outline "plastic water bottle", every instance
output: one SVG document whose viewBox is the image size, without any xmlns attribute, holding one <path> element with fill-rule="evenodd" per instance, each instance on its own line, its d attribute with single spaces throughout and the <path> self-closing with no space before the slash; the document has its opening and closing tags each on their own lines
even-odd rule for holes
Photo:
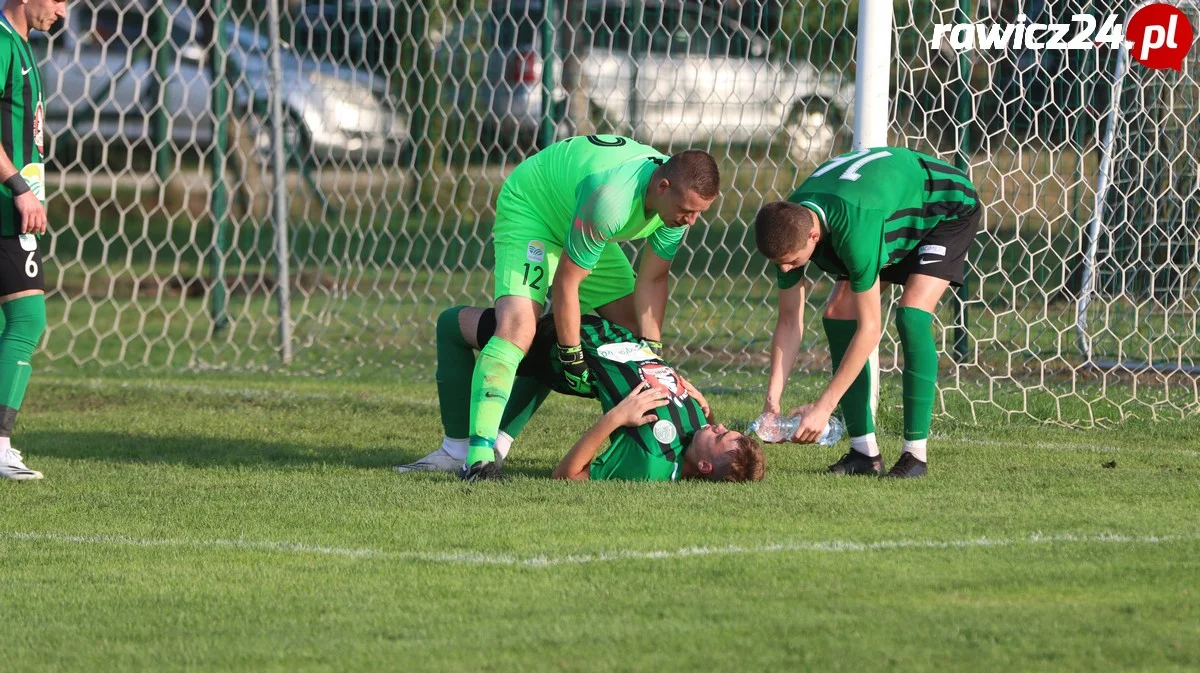
<svg viewBox="0 0 1200 673">
<path fill-rule="evenodd" d="M 803 419 L 802 415 L 786 416 L 764 414 L 750 424 L 748 431 L 757 434 L 764 442 L 773 442 L 790 441 L 799 427 Z M 825 446 L 830 446 L 838 442 L 844 434 L 845 428 L 841 420 L 836 417 L 831 416 L 823 432 L 816 443 Z"/>
</svg>

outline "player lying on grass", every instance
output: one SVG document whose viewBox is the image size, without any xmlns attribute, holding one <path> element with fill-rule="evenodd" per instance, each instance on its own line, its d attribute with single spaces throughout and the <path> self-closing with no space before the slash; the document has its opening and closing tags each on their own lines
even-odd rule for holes
<svg viewBox="0 0 1200 673">
<path fill-rule="evenodd" d="M 712 411 L 703 395 L 628 330 L 598 317 L 587 315 L 581 321 L 582 347 L 588 366 L 595 376 L 587 395 L 598 399 L 605 413 L 574 445 L 554 471 L 554 478 L 579 480 L 602 479 L 665 481 L 693 478 L 714 481 L 746 481 L 762 479 L 766 463 L 760 447 L 752 438 L 714 422 Z M 442 447 L 414 464 L 396 468 L 400 471 L 458 471 L 467 455 L 467 425 L 465 420 L 476 350 L 492 336 L 496 322 L 494 310 L 458 306 L 441 313 L 438 323 L 438 389 L 445 435 Z M 562 384 L 561 366 L 554 352 L 557 336 L 552 316 L 540 319 L 530 353 L 518 366 L 517 381 L 520 385 L 584 396 Z M 499 453 L 505 454 L 538 405 L 532 403 L 524 408 L 505 408 Z M 597 455 L 606 438 L 611 441 L 607 450 Z"/>
</svg>

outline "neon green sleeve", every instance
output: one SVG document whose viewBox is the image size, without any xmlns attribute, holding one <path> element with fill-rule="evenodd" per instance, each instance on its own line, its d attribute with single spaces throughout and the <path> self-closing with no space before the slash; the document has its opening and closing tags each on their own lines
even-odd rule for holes
<svg viewBox="0 0 1200 673">
<path fill-rule="evenodd" d="M 577 190 L 576 208 L 564 248 L 567 256 L 582 268 L 590 270 L 595 267 L 605 246 L 626 224 L 632 205 L 632 195 L 630 190 L 607 184 L 600 176 L 590 176 L 581 182 Z"/>
<path fill-rule="evenodd" d="M 686 232 L 686 227 L 672 227 L 662 226 L 651 234 L 649 242 L 653 251 L 660 257 L 666 260 L 672 260 L 676 254 Z"/>
</svg>

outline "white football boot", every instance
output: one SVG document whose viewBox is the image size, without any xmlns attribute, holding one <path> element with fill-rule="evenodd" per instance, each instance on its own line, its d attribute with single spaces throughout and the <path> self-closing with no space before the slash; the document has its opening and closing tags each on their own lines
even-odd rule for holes
<svg viewBox="0 0 1200 673">
<path fill-rule="evenodd" d="M 26 466 L 19 451 L 15 449 L 0 450 L 0 479 L 6 479 L 18 481 L 38 480 L 43 478 L 43 474 Z"/>
</svg>

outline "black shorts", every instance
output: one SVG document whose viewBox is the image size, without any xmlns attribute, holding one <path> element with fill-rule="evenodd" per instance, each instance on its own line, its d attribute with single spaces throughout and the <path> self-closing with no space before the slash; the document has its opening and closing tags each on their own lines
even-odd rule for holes
<svg viewBox="0 0 1200 673">
<path fill-rule="evenodd" d="M 979 230 L 983 209 L 980 205 L 961 218 L 945 221 L 935 226 L 915 248 L 897 262 L 882 269 L 879 281 L 904 285 L 910 275 L 920 274 L 950 281 L 952 286 L 959 287 L 963 285 L 967 253 Z"/>
<path fill-rule="evenodd" d="M 529 351 L 518 366 L 517 375 L 537 378 L 543 385 L 563 394 L 590 397 L 592 395 L 579 395 L 567 387 L 563 381 L 555 350 L 557 343 L 557 333 L 552 314 L 547 313 L 538 320 L 535 336 Z M 476 339 L 482 348 L 494 334 L 497 326 L 494 308 L 488 308 L 482 314 L 477 328 Z M 595 318 L 586 315 L 581 317 L 581 323 Z"/>
<path fill-rule="evenodd" d="M 0 297 L 26 291 L 45 290 L 43 262 L 37 239 L 34 235 L 0 236 Z"/>
</svg>

